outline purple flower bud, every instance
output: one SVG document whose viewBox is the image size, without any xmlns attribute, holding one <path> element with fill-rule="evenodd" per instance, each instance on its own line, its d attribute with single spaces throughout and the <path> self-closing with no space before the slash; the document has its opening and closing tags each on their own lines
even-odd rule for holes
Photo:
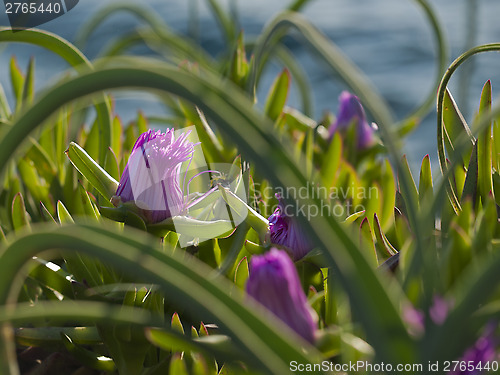
<svg viewBox="0 0 500 375">
<path fill-rule="evenodd" d="M 247 293 L 285 323 L 298 334 L 311 343 L 313 342 L 317 324 L 316 325 L 317 316 L 308 303 L 300 282 L 297 272 L 293 263 L 285 251 L 274 248 L 263 255 L 256 255 L 251 258 L 250 265 L 250 275 L 246 287 Z"/>
<path fill-rule="evenodd" d="M 433 298 L 433 303 L 429 310 L 429 314 L 433 322 L 437 325 L 443 324 L 447 317 L 452 303 L 450 303 L 440 296 L 436 294 Z"/>
<path fill-rule="evenodd" d="M 352 94 L 347 91 L 343 91 L 339 97 L 339 108 L 336 121 L 330 126 L 329 130 L 330 138 L 338 131 L 344 132 L 348 129 L 349 125 L 353 124 L 356 126 L 357 138 L 357 147 L 361 149 L 367 148 L 373 144 L 374 140 L 373 134 L 376 129 L 367 123 L 365 112 L 360 102 L 358 97 Z"/>
<path fill-rule="evenodd" d="M 268 218 L 269 224 L 269 230 L 271 243 L 286 247 L 290 252 L 293 259 L 298 260 L 304 257 L 313 247 L 310 240 L 300 227 L 296 221 L 292 216 L 287 215 L 287 210 L 278 194 L 279 204 L 273 214 Z"/>
<path fill-rule="evenodd" d="M 454 371 L 450 371 L 448 375 L 474 375 L 482 373 L 479 369 L 475 369 L 476 365 L 481 364 L 483 367 L 488 362 L 499 359 L 496 349 L 499 342 L 495 334 L 496 325 L 492 323 L 486 326 L 486 328 L 483 334 L 479 338 L 473 346 L 467 349 L 460 361 L 462 362 L 474 364 L 474 369 L 469 371 L 468 367 L 465 371 L 458 369 Z"/>
<path fill-rule="evenodd" d="M 121 198 L 121 202 L 133 201 L 143 212 L 149 223 L 156 223 L 179 214 L 184 210 L 185 198 L 180 182 L 181 164 L 193 157 L 194 144 L 186 139 L 189 133 L 183 133 L 175 139 L 174 130 L 168 128 L 165 132 L 149 130 L 139 136 L 132 150 L 130 157 L 122 175 L 116 193 Z"/>
<path fill-rule="evenodd" d="M 410 333 L 416 336 L 421 335 L 425 330 L 425 315 L 423 311 L 417 309 L 411 305 L 403 307 L 403 319 L 408 324 Z M 453 305 L 453 301 L 449 301 L 438 295 L 433 295 L 433 303 L 428 310 L 430 318 L 434 324 L 439 325 L 443 324 L 447 317 L 450 309 Z"/>
<path fill-rule="evenodd" d="M 403 311 L 403 320 L 408 324 L 409 328 L 409 332 L 414 336 L 419 336 L 424 333 L 425 329 L 425 316 L 423 312 L 413 307 L 413 305 L 407 305 L 409 306 L 404 306 Z"/>
</svg>

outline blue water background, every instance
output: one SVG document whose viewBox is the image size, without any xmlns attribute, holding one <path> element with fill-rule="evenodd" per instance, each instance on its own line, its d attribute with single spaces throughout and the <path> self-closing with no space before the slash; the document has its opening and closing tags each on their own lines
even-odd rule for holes
<svg viewBox="0 0 500 375">
<path fill-rule="evenodd" d="M 414 0 L 313 0 L 301 13 L 342 49 L 344 53 L 360 67 L 389 104 L 397 118 L 401 119 L 420 103 L 431 89 L 436 71 L 435 46 L 430 27 L 422 11 Z M 434 0 L 430 1 L 443 25 L 450 49 L 450 61 L 464 51 L 471 42 L 475 45 L 500 41 L 500 0 Z M 148 0 L 139 3 L 155 10 L 175 31 L 185 34 L 198 30 L 193 36 L 214 56 L 224 48 L 222 34 L 203 0 Z M 62 59 L 43 49 L 25 44 L 0 45 L 0 82 L 11 100 L 12 96 L 9 80 L 8 62 L 11 55 L 16 55 L 20 66 L 25 68 L 31 56 L 36 57 L 36 87 L 37 91 L 56 81 L 69 67 Z M 451 80 L 450 87 L 461 109 L 469 121 L 477 109 L 481 87 L 488 78 L 492 81 L 494 96 L 500 91 L 500 56 L 496 53 L 488 53 L 475 57 L 469 64 L 467 91 L 461 88 L 459 73 Z M 319 119 L 325 111 L 336 111 L 338 94 L 346 87 L 305 48 L 299 39 L 288 38 L 287 43 L 300 63 L 308 73 L 313 90 L 315 118 Z M 267 22 L 290 2 L 283 0 L 236 0 L 238 19 L 248 38 L 258 35 Z M 407 140 L 403 151 L 408 154 L 413 170 L 417 169 L 425 154 L 430 154 L 435 169 L 436 165 L 436 116 L 434 107 L 418 128 Z M 80 0 L 80 4 L 63 16 L 40 27 L 72 41 L 81 25 L 106 4 L 112 3 L 96 0 Z M 83 52 L 92 60 L 115 37 L 131 30 L 141 22 L 125 12 L 113 16 L 95 30 Z M 148 115 L 165 114 L 164 110 L 152 95 L 130 92 L 119 94 L 116 108 L 123 120 L 128 121 L 135 117 L 137 109 L 142 108 Z M 279 68 L 273 65 L 264 76 L 258 93 L 261 102 Z M 289 98 L 288 105 L 299 106 L 299 97 L 294 89 Z M 2 4 L 0 8 L 0 25 L 8 26 L 8 21 Z M 148 49 L 137 49 L 136 53 L 148 53 Z M 229 7 L 226 0 L 221 3 Z"/>
</svg>

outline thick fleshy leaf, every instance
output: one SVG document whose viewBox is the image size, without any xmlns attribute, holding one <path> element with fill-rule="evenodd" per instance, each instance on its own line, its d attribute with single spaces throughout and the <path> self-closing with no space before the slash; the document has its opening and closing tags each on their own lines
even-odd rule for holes
<svg viewBox="0 0 500 375">
<path fill-rule="evenodd" d="M 241 87 L 244 88 L 248 74 L 249 68 L 246 56 L 246 52 L 245 48 L 243 32 L 240 32 L 236 45 L 236 47 L 233 53 L 232 59 L 230 63 L 230 76 L 231 80 Z"/>
<path fill-rule="evenodd" d="M 246 250 L 250 253 L 253 254 L 261 254 L 265 251 L 265 247 L 259 245 L 249 240 L 246 240 L 244 245 Z"/>
<path fill-rule="evenodd" d="M 414 202 L 418 202 L 418 191 L 412 174 L 407 160 L 406 155 L 402 156 L 402 170 L 398 171 L 399 175 L 398 176 L 398 182 L 403 178 L 409 181 L 410 188 L 409 193 L 411 196 L 402 195 L 406 206 L 408 207 L 409 200 Z"/>
<path fill-rule="evenodd" d="M 206 273 L 201 271 L 196 271 L 198 266 L 203 268 L 206 271 L 210 269 L 204 267 L 193 259 L 183 260 L 185 256 L 173 257 L 161 252 L 151 249 L 145 253 L 141 250 L 136 250 L 142 253 L 142 256 L 146 258 L 152 257 L 151 259 L 158 257 L 168 259 L 176 259 L 186 265 L 186 269 L 180 270 L 178 275 L 177 271 L 157 270 L 160 272 L 156 275 L 162 279 L 167 278 L 172 281 L 178 280 L 179 290 L 183 295 L 192 296 L 187 299 L 174 299 L 183 305 L 189 301 L 196 301 L 199 299 L 193 297 L 193 293 L 197 294 L 200 293 L 205 295 L 204 301 L 199 300 L 201 306 L 204 312 L 208 308 L 209 310 L 220 311 L 222 305 L 218 303 L 208 303 L 207 298 L 212 299 L 210 296 L 218 290 L 222 293 L 223 289 L 216 287 L 217 283 L 222 283 L 225 281 L 220 279 L 216 282 L 206 278 Z M 112 236 L 109 238 L 105 235 L 106 240 L 103 238 L 93 238 L 82 228 L 91 228 L 89 227 L 64 226 L 59 228 L 59 231 L 69 231 L 72 233 L 78 234 L 81 239 L 85 239 L 84 242 L 92 241 L 101 242 L 101 245 L 96 248 L 92 247 L 74 240 L 73 236 L 67 238 L 67 245 L 60 244 L 63 248 L 70 247 L 72 251 L 77 249 L 81 251 L 83 248 L 87 255 L 98 255 L 101 259 L 107 253 L 111 252 L 125 256 L 126 252 L 131 251 L 137 251 L 131 249 L 136 248 L 143 249 L 147 243 L 152 244 L 156 243 L 150 237 L 147 242 L 143 241 L 146 237 L 138 231 L 134 231 L 133 237 L 131 231 L 125 232 L 121 235 L 114 233 L 114 231 L 108 231 L 102 227 L 94 227 L 97 231 L 93 237 L 99 237 L 107 233 Z M 231 314 L 231 319 L 227 319 L 224 323 L 224 329 L 226 332 L 232 332 L 232 328 L 228 330 L 233 321 L 233 317 L 239 317 L 238 319 L 245 319 L 246 323 L 243 324 L 235 323 L 234 330 L 240 330 L 248 325 L 248 317 L 245 318 L 246 312 L 250 313 L 252 311 L 235 301 L 236 298 L 241 301 L 242 296 L 236 295 L 229 298 L 227 290 L 223 293 L 228 299 L 221 303 L 225 304 L 227 303 L 234 304 L 231 309 L 224 309 L 226 313 Z M 141 270 L 143 266 L 156 268 L 165 262 L 145 262 L 146 259 L 138 263 L 134 260 L 138 254 L 133 253 L 129 259 L 127 255 L 129 265 L 134 268 L 136 273 Z M 189 288 L 190 291 L 185 290 L 186 286 L 183 282 L 188 279 L 193 280 L 191 272 L 197 272 L 200 278 L 196 280 L 198 285 L 205 285 L 201 288 L 206 291 L 199 290 L 198 288 Z M 281 341 L 279 346 L 273 346 L 273 351 L 278 350 L 288 350 L 294 347 L 285 341 Z M 243 336 L 239 336 L 237 340 L 230 342 L 236 345 L 231 345 L 224 344 L 224 339 L 221 343 L 211 342 L 211 345 L 224 345 L 231 348 L 235 346 L 241 347 L 240 341 Z M 116 247 L 108 241 L 112 238 L 120 243 L 126 239 L 133 241 L 126 246 L 115 243 Z M 274 339 L 275 331 L 271 331 L 265 335 L 267 342 Z M 258 328 L 258 320 L 252 319 L 253 329 Z M 256 334 L 251 337 L 242 338 L 244 342 L 258 337 Z M 249 351 L 245 349 L 245 356 L 250 355 L 256 348 Z M 178 289 L 166 288 L 164 290 L 170 290 L 169 293 Z M 26 255 L 30 254 L 29 249 L 25 247 Z M 52 230 L 50 234 L 53 240 L 55 234 Z M 239 310 L 233 312 L 235 306 L 239 306 Z M 182 280 L 178 279 L 180 274 L 183 274 Z M 305 355 L 298 354 L 300 359 Z M 252 364 L 258 364 L 261 360 L 257 361 Z M 231 333 L 233 339 L 237 337 Z M 151 281 L 157 280 L 155 276 Z M 301 353 L 296 350 L 291 350 L 294 352 Z M 188 272 L 188 274 L 184 274 L 184 270 Z M 16 252 L 18 258 L 20 253 Z M 35 243 L 40 244 L 40 240 Z M 131 234 L 124 236 L 125 233 Z M 3 274 L 5 278 L 8 275 Z M 313 352 L 308 355 L 314 355 Z M 200 311 L 195 314 L 199 315 Z M 97 236 L 98 232 L 101 235 Z M 141 238 L 138 238 L 138 233 Z M 96 250 L 93 253 L 92 249 Z M 183 288 L 179 286 L 184 285 Z M 274 362 L 275 366 L 278 364 Z M 49 243 L 47 246 L 51 246 Z M 107 243 L 102 243 L 104 241 Z"/>
<path fill-rule="evenodd" d="M 123 223 L 135 228 L 141 229 L 146 231 L 146 225 L 143 217 L 135 210 L 126 204 L 119 207 L 109 207 L 101 206 L 99 209 L 101 215 L 111 220 Z M 162 232 L 158 234 L 163 236 L 173 229 L 172 223 L 171 225 L 162 227 Z"/>
<path fill-rule="evenodd" d="M 40 202 L 40 209 L 43 220 L 57 224 L 57 222 L 52 215 L 45 205 L 44 206 L 43 202 Z"/>
<path fill-rule="evenodd" d="M 71 115 L 71 111 L 65 110 L 61 110 L 56 123 L 54 127 L 54 138 L 55 154 L 58 166 L 62 169 L 65 159 L 64 151 L 67 146 L 68 128 L 68 122 Z"/>
<path fill-rule="evenodd" d="M 87 135 L 85 142 L 82 147 L 92 159 L 97 160 L 99 159 L 99 131 L 98 120 L 96 119 L 90 128 L 90 130 Z"/>
<path fill-rule="evenodd" d="M 174 353 L 172 356 L 170 363 L 169 370 L 168 374 L 183 375 L 189 375 L 187 368 L 186 362 L 182 354 L 183 353 Z"/>
<path fill-rule="evenodd" d="M 117 158 L 120 158 L 122 154 L 122 149 L 123 125 L 119 116 L 115 116 L 112 123 L 112 130 L 113 138 L 112 136 L 113 141 L 110 147 L 111 147 Z"/>
<path fill-rule="evenodd" d="M 14 91 L 14 95 L 16 100 L 16 111 L 20 110 L 22 103 L 22 97 L 25 78 L 24 75 L 18 65 L 15 57 L 10 58 L 10 77 L 12 86 Z"/>
<path fill-rule="evenodd" d="M 379 262 L 375 248 L 375 245 L 373 239 L 372 231 L 370 225 L 369 220 L 365 217 L 362 222 L 360 226 L 360 245 L 362 249 L 366 251 L 367 259 L 369 259 L 373 267 L 378 266 Z"/>
<path fill-rule="evenodd" d="M 474 203 L 479 199 L 478 190 L 478 170 L 477 147 L 477 142 L 473 148 L 470 160 L 468 166 L 464 186 L 461 198 L 461 203 L 468 199 L 473 201 Z"/>
<path fill-rule="evenodd" d="M 95 207 L 94 209 L 95 206 L 91 199 L 89 194 L 80 183 L 79 186 L 80 198 L 82 202 L 83 211 L 86 217 L 90 218 L 92 220 L 99 221 L 100 217 L 100 213 L 99 212 Z"/>
<path fill-rule="evenodd" d="M 465 132 L 471 140 L 471 150 L 474 143 L 474 138 L 467 124 L 448 89 L 446 90 L 443 101 L 443 118 L 445 141 L 448 153 L 452 159 L 460 157 L 464 165 L 467 165 L 469 158 L 468 153 L 461 155 L 455 155 L 454 146 L 460 136 Z"/>
<path fill-rule="evenodd" d="M 117 158 L 114 152 L 111 148 L 108 148 L 108 153 L 107 151 L 106 156 L 104 164 L 104 170 L 113 178 L 117 181 L 119 180 L 121 175 L 119 167 Z"/>
<path fill-rule="evenodd" d="M 0 31 L 0 42 L 20 42 L 32 44 L 46 49 L 58 55 L 66 61 L 77 70 L 81 71 L 91 66 L 87 58 L 75 47 L 72 44 L 60 37 L 48 32 L 32 29 L 27 29 L 22 33 L 13 33 L 10 28 L 5 28 Z M 106 149 L 110 146 L 111 140 L 111 129 L 110 108 L 104 94 L 95 104 L 100 130 L 99 135 L 100 143 L 100 160 L 103 160 Z"/>
<path fill-rule="evenodd" d="M 398 243 L 397 248 L 401 251 L 409 241 L 410 243 L 413 237 L 406 217 L 396 208 L 395 211 L 395 224 L 396 236 Z"/>
<path fill-rule="evenodd" d="M 53 326 L 49 327 L 26 328 L 26 327 L 16 329 L 15 333 L 17 342 L 24 346 L 45 347 L 53 347 L 62 343 L 62 339 L 61 334 L 69 336 L 75 344 L 82 345 L 97 345 L 102 342 L 97 330 L 95 327 L 62 327 Z"/>
<path fill-rule="evenodd" d="M 376 246 L 377 250 L 381 253 L 382 259 L 395 255 L 397 252 L 388 240 L 382 230 L 377 214 L 374 214 L 374 232 L 376 239 Z"/>
<path fill-rule="evenodd" d="M 61 334 L 63 343 L 65 348 L 79 361 L 84 365 L 97 370 L 105 371 L 110 372 L 116 369 L 115 365 L 112 359 L 98 354 L 94 352 L 84 348 L 79 345 L 74 343 L 72 339 L 66 334 Z"/>
<path fill-rule="evenodd" d="M 175 218 L 166 220 L 160 223 L 148 225 L 147 229 L 151 234 L 163 236 L 166 235 L 169 231 L 173 230 L 179 234 L 191 237 L 204 239 L 213 238 L 215 233 L 218 233 L 217 237 L 224 237 L 231 233 L 234 229 L 234 225 L 231 221 L 225 220 L 204 221 L 195 219 L 185 216 L 176 216 Z"/>
<path fill-rule="evenodd" d="M 74 223 L 74 221 L 71 215 L 64 205 L 61 201 L 57 201 L 57 213 L 58 219 L 60 224 L 69 223 Z"/>
<path fill-rule="evenodd" d="M 116 192 L 119 183 L 112 177 L 98 164 L 87 154 L 85 150 L 81 148 L 78 144 L 71 142 L 66 152 L 71 162 L 75 167 L 105 199 L 110 200 L 111 198 Z"/>
<path fill-rule="evenodd" d="M 176 232 L 172 231 L 169 231 L 165 236 L 163 240 L 164 245 L 166 249 L 174 250 L 174 252 L 179 241 L 179 236 Z"/>
<path fill-rule="evenodd" d="M 432 173 L 429 155 L 427 154 L 422 161 L 420 172 L 419 185 L 418 189 L 419 199 L 420 206 L 423 207 L 426 202 L 430 202 L 433 195 L 433 188 Z"/>
<path fill-rule="evenodd" d="M 37 202 L 43 201 L 45 205 L 51 206 L 51 202 L 49 196 L 49 187 L 47 183 L 37 174 L 37 169 L 34 162 L 30 160 L 24 159 L 20 159 L 18 165 L 18 170 L 22 180 L 24 184 L 30 193 Z"/>
<path fill-rule="evenodd" d="M 486 204 L 490 195 L 494 194 L 492 178 L 492 141 L 491 134 L 492 132 L 491 123 L 477 136 L 477 148 L 478 170 L 478 185 L 480 197 L 483 204 Z M 485 84 L 482 91 L 478 116 L 487 116 L 491 110 L 491 84 L 489 80 Z"/>
<path fill-rule="evenodd" d="M 56 263 L 50 262 L 38 257 L 34 257 L 33 263 L 38 264 L 32 270 L 29 275 L 32 278 L 36 280 L 41 284 L 53 290 L 55 290 L 66 298 L 74 298 L 75 291 L 79 291 L 77 284 L 73 284 L 74 278 Z"/>
<path fill-rule="evenodd" d="M 490 198 L 486 201 L 482 211 L 479 213 L 476 219 L 477 231 L 473 237 L 473 241 L 472 248 L 476 253 L 482 253 L 487 251 L 491 251 L 492 247 L 491 243 L 493 238 L 495 234 L 495 230 L 498 226 L 498 222 L 496 205 L 495 201 L 492 197 L 488 197 Z"/>
<path fill-rule="evenodd" d="M 393 225 L 394 217 L 394 211 L 396 195 L 396 182 L 393 169 L 389 160 L 385 160 L 382 175 L 381 188 L 383 195 L 382 208 L 380 214 L 380 223 L 383 229 L 387 230 Z"/>
<path fill-rule="evenodd" d="M 184 334 L 184 329 L 179 316 L 177 313 L 172 314 L 171 325 L 172 330 L 177 332 L 181 334 Z"/>
<path fill-rule="evenodd" d="M 217 121 L 218 126 L 233 137 L 235 143 L 253 160 L 262 167 L 262 174 L 273 181 L 274 185 L 302 185 L 305 177 L 288 158 L 285 152 L 279 148 L 280 143 L 267 128 L 272 128 L 264 118 L 255 114 L 244 97 L 227 87 L 220 88 L 213 82 L 205 82 L 203 78 L 187 75 L 183 71 L 172 70 L 168 67 L 162 67 L 161 73 L 148 69 L 137 69 L 134 75 L 134 69 L 122 68 L 109 69 L 116 74 L 110 74 L 106 69 L 90 73 L 72 80 L 71 90 L 63 84 L 50 93 L 61 94 L 62 103 L 80 95 L 87 94 L 90 86 L 85 84 L 85 90 L 74 91 L 79 78 L 90 84 L 90 79 L 99 86 L 91 86 L 93 90 L 106 87 L 113 83 L 112 87 L 141 85 L 141 87 L 148 86 L 154 82 L 156 88 L 163 87 L 175 88 L 176 94 L 186 97 L 201 105 L 208 115 Z M 383 289 L 381 281 L 371 269 L 357 248 L 337 223 L 327 218 L 314 218 L 311 224 L 303 221 L 304 228 L 317 237 L 318 244 L 325 247 L 328 263 L 337 268 L 341 282 L 348 291 L 352 303 L 359 312 L 359 319 L 368 337 L 376 338 L 380 345 L 376 348 L 381 358 L 388 358 L 396 353 L 403 358 L 411 359 L 413 345 L 406 339 L 407 333 L 402 323 L 393 300 L 394 295 Z M 18 121 L 13 135 L 32 126 L 30 120 L 39 122 L 37 116 L 24 116 Z M 194 95 L 191 91 L 199 93 L 204 84 L 216 88 L 210 98 Z M 30 111 L 39 110 L 43 103 L 47 113 L 52 107 L 50 101 L 46 102 L 41 98 Z M 218 112 L 224 109 L 231 110 L 233 115 L 230 122 Z M 12 147 L 0 148 L 0 160 L 7 159 L 6 155 Z M 332 231 L 336 234 L 340 242 L 336 244 L 328 243 L 327 238 L 331 238 Z M 353 278 L 354 273 L 345 271 L 341 264 L 347 264 L 349 269 L 356 269 L 356 279 Z M 397 345 L 393 342 L 395 331 L 400 339 L 396 340 Z M 370 312 L 369 318 L 363 310 L 362 305 Z M 273 370 L 281 370 L 284 366 L 273 366 Z M 283 173 L 273 174 L 278 166 Z M 272 351 L 281 350 L 281 344 Z M 171 79 L 175 80 L 175 84 L 170 85 Z M 244 137 L 240 130 L 245 128 Z M 267 364 L 278 362 L 269 360 Z M 135 82 L 132 78 L 139 78 Z"/>
<path fill-rule="evenodd" d="M 246 220 L 251 227 L 262 237 L 266 235 L 268 231 L 269 225 L 269 221 L 258 213 L 244 202 L 241 198 L 229 190 L 224 188 L 219 185 L 219 189 L 224 200 L 228 205 L 231 209 L 233 213 Z"/>
<path fill-rule="evenodd" d="M 27 104 L 31 104 L 33 101 L 34 96 L 35 62 L 34 58 L 32 57 L 29 62 L 26 75 L 24 82 L 22 94 L 22 99 L 23 103 Z"/>
<path fill-rule="evenodd" d="M 12 205 L 12 223 L 14 230 L 19 230 L 23 228 L 30 228 L 30 220 L 29 215 L 26 211 L 26 209 L 23 197 L 21 193 L 17 193 L 14 198 Z"/>
<path fill-rule="evenodd" d="M 27 151 L 26 157 L 32 160 L 37 166 L 37 172 L 47 180 L 54 176 L 56 172 L 56 167 L 53 161 L 49 155 L 41 145 L 34 139 L 29 139 L 32 143 L 32 147 Z"/>
<path fill-rule="evenodd" d="M 289 90 L 291 77 L 289 71 L 285 68 L 278 76 L 274 81 L 268 94 L 267 97 L 264 110 L 267 115 L 271 120 L 276 121 L 278 117 L 282 112 L 287 99 Z"/>
<path fill-rule="evenodd" d="M 293 130 L 298 130 L 302 132 L 306 132 L 310 129 L 316 129 L 318 123 L 311 118 L 303 114 L 297 110 L 293 108 L 286 106 L 283 110 L 284 118 L 287 125 Z"/>
<path fill-rule="evenodd" d="M 249 276 L 249 271 L 247 258 L 245 256 L 240 262 L 237 267 L 235 272 L 234 281 L 237 286 L 242 289 L 244 289 L 247 280 Z"/>
<path fill-rule="evenodd" d="M 492 150 L 493 166 L 496 170 L 497 172 L 500 171 L 500 119 L 497 119 L 493 124 L 493 135 L 492 144 L 493 142 Z"/>
<path fill-rule="evenodd" d="M 6 119 L 7 118 L 11 115 L 11 111 L 7 98 L 5 94 L 5 91 L 2 85 L 0 83 L 0 118 Z"/>
<path fill-rule="evenodd" d="M 137 115 L 136 125 L 138 130 L 139 134 L 141 134 L 147 131 L 149 128 L 147 119 L 142 111 L 139 111 Z"/>
<path fill-rule="evenodd" d="M 223 274 L 232 275 L 239 261 L 243 256 L 243 248 L 247 249 L 246 244 L 247 240 L 246 239 L 251 227 L 245 222 L 242 222 L 229 237 L 216 239 L 216 245 L 220 250 L 222 262 L 219 269 L 219 273 Z"/>
</svg>

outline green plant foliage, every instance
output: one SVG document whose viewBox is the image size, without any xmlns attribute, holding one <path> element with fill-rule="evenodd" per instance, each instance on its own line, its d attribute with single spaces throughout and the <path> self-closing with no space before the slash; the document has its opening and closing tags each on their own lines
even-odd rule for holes
<svg viewBox="0 0 500 375">
<path fill-rule="evenodd" d="M 217 0 L 206 1 L 227 43 L 224 52 L 213 58 L 193 41 L 170 30 L 154 12 L 134 3 L 105 6 L 80 29 L 76 44 L 83 48 L 95 28 L 116 12 L 127 11 L 143 21 L 140 27 L 113 40 L 98 63 L 90 62 L 77 47 L 56 35 L 35 29 L 17 33 L 0 28 L 0 41 L 29 43 L 46 49 L 65 59 L 75 71 L 40 91 L 35 90 L 36 61 L 20 67 L 15 56 L 9 62 L 13 110 L 0 86 L 0 374 L 19 375 L 19 365 L 27 367 L 21 351 L 28 347 L 43 347 L 50 355 L 28 369 L 34 374 L 58 361 L 58 367 L 77 362 L 79 373 L 104 373 L 124 375 L 187 374 L 290 374 L 293 361 L 321 372 L 322 361 L 338 364 L 360 361 L 375 363 L 422 363 L 457 360 L 475 343 L 486 324 L 498 315 L 500 235 L 497 207 L 500 197 L 500 105 L 491 103 L 494 92 L 488 80 L 480 97 L 478 114 L 469 127 L 446 85 L 457 67 L 476 53 L 500 50 L 499 44 L 479 46 L 461 55 L 440 78 L 447 62 L 444 36 L 437 18 L 427 1 L 417 0 L 430 23 L 436 41 L 438 66 L 437 137 L 441 179 L 434 178 L 429 154 L 423 158 L 419 173 L 414 175 L 405 156 L 401 156 L 400 141 L 427 114 L 435 89 L 409 117 L 396 124 L 390 108 L 362 72 L 341 51 L 298 12 L 308 1 L 291 1 L 288 11 L 276 15 L 254 42 L 246 42 L 234 19 Z M 155 128 L 175 127 L 181 134 L 188 126 L 199 137 L 191 160 L 180 163 L 183 209 L 156 222 L 140 200 L 122 199 L 117 185 L 135 177 L 122 175 L 135 147 L 147 161 L 151 145 L 135 143 L 141 135 Z M 342 130 L 332 127 L 340 113 L 314 118 L 308 75 L 281 41 L 291 27 L 297 31 L 303 41 L 355 94 L 379 127 L 367 147 L 361 147 L 355 118 Z M 299 281 L 294 292 L 304 296 L 314 327 L 314 338 L 307 341 L 286 319 L 298 309 L 287 309 L 287 316 L 276 316 L 248 296 L 254 265 L 267 257 L 275 246 L 291 257 Z M 113 106 L 115 89 L 145 91 L 156 96 L 170 115 L 156 118 L 141 110 L 130 123 L 123 123 Z M 280 63 L 280 70 L 261 105 L 255 97 L 262 73 L 271 61 Z M 115 56 L 142 42 L 158 54 L 154 58 Z M 301 110 L 287 106 L 289 92 L 297 88 L 302 102 Z M 272 305 L 282 303 L 290 291 L 289 285 L 271 298 Z M 206 170 L 188 170 L 202 158 L 207 164 Z M 445 305 L 439 321 L 434 316 L 440 300 Z M 296 256 L 299 247 L 307 245 L 306 255 Z M 407 318 L 413 314 L 425 317 L 417 321 Z M 275 272 L 267 283 L 272 292 Z"/>
</svg>

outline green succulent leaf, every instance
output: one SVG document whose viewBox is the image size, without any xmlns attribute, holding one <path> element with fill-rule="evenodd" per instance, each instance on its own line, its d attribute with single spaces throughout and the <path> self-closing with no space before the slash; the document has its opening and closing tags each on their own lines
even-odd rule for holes
<svg viewBox="0 0 500 375">
<path fill-rule="evenodd" d="M 12 202 L 12 223 L 14 230 L 19 230 L 23 228 L 30 228 L 30 221 L 29 214 L 27 213 L 23 197 L 21 193 L 17 193 L 14 197 L 14 199 Z"/>
<path fill-rule="evenodd" d="M 57 201 L 57 216 L 60 224 L 69 223 L 74 223 L 74 221 L 71 215 L 67 209 L 61 201 Z"/>
<path fill-rule="evenodd" d="M 274 81 L 268 93 L 266 101 L 264 110 L 267 115 L 271 120 L 276 121 L 278 117 L 282 112 L 287 99 L 290 85 L 291 77 L 289 71 L 285 68 L 278 76 Z"/>
<path fill-rule="evenodd" d="M 418 191 L 419 202 L 421 207 L 423 207 L 425 203 L 431 201 L 433 194 L 433 188 L 432 173 L 429 155 L 427 155 L 423 158 L 421 166 Z"/>
<path fill-rule="evenodd" d="M 249 276 L 249 274 L 248 261 L 246 257 L 243 257 L 236 268 L 234 280 L 235 283 L 239 288 L 244 289 L 247 280 Z"/>
<path fill-rule="evenodd" d="M 477 141 L 478 175 L 478 187 L 481 200 L 485 205 L 488 200 L 489 196 L 494 194 L 492 178 L 492 140 L 491 135 L 492 133 L 491 122 L 478 136 Z M 491 84 L 489 80 L 485 84 L 482 91 L 478 116 L 487 116 L 491 110 Z"/>
<path fill-rule="evenodd" d="M 404 195 L 402 197 L 407 207 L 412 207 L 409 205 L 409 201 L 418 202 L 418 191 L 412 174 L 407 160 L 406 155 L 403 155 L 401 164 L 403 169 L 398 172 L 402 175 L 398 177 L 399 182 L 403 179 L 410 181 L 410 188 L 408 192 L 410 196 Z"/>
<path fill-rule="evenodd" d="M 465 182 L 461 198 L 461 203 L 468 199 L 475 203 L 479 197 L 478 192 L 478 164 L 477 145 L 477 141 L 473 148 L 471 156 L 467 170 Z"/>
<path fill-rule="evenodd" d="M 17 147 L 17 141 L 22 132 L 23 136 L 57 108 L 73 99 L 104 89 L 123 87 L 149 87 L 168 91 L 192 101 L 217 123 L 222 132 L 230 136 L 241 152 L 260 167 L 260 173 L 275 186 L 304 186 L 307 179 L 290 158 L 290 154 L 273 132 L 272 124 L 263 116 L 253 109 L 253 104 L 242 94 L 209 74 L 202 77 L 168 66 L 163 65 L 139 68 L 129 67 L 107 68 L 81 75 L 57 86 L 41 97 L 26 114 L 19 118 L 9 134 L 14 145 L 3 144 L 0 148 L 0 166 L 5 169 L 5 164 Z M 388 291 L 383 286 L 382 280 L 369 265 L 366 259 L 338 222 L 328 217 L 315 217 L 309 222 L 301 219 L 300 224 L 324 250 L 326 263 L 335 268 L 341 283 L 345 287 L 354 311 L 359 311 L 359 320 L 369 339 L 377 343 L 376 352 L 382 360 L 397 357 L 408 361 L 414 359 L 414 346 L 398 313 L 396 302 L 397 290 Z M 245 348 L 258 363 L 264 363 L 270 372 L 279 373 L 288 369 L 290 354 L 286 355 L 286 361 L 277 362 L 275 356 L 270 357 L 263 352 L 255 355 L 254 351 L 263 347 L 260 342 L 253 349 Z M 280 356 L 293 350 L 287 342 L 280 340 L 270 353 L 281 352 Z M 246 333 L 238 335 L 238 340 L 255 337 L 254 333 L 247 337 Z M 206 89 L 211 90 L 211 96 L 200 96 L 199 93 Z M 278 342 L 268 333 L 266 337 L 269 344 Z M 300 359 L 304 356 L 294 349 L 294 358 Z M 109 244 L 111 249 L 116 248 L 123 252 L 123 246 Z M 332 232 L 339 241 L 331 242 Z M 137 270 L 137 256 L 132 263 Z M 69 230 L 73 226 L 64 226 L 60 229 Z M 223 116 L 223 112 L 232 113 L 229 117 Z M 276 169 L 281 170 L 279 175 L 275 173 Z M 101 256 L 106 253 L 99 249 Z M 204 308 L 211 307 L 206 302 Z M 207 282 L 206 274 L 202 281 Z M 73 238 L 72 247 L 76 243 Z"/>
<path fill-rule="evenodd" d="M 114 371 L 116 369 L 115 364 L 111 358 L 106 357 L 99 355 L 76 344 L 73 341 L 67 334 L 61 333 L 62 340 L 65 347 L 73 356 L 83 364 L 91 368 L 98 370 L 110 372 Z"/>
<path fill-rule="evenodd" d="M 12 86 L 14 91 L 14 95 L 16 100 L 16 113 L 21 107 L 22 103 L 23 89 L 25 80 L 25 76 L 19 67 L 17 63 L 17 59 L 13 56 L 10 61 L 10 77 Z"/>
<path fill-rule="evenodd" d="M 463 155 L 455 155 L 454 146 L 459 138 L 463 133 L 467 134 L 471 141 L 471 150 L 475 140 L 472 135 L 471 131 L 448 89 L 446 89 L 443 100 L 443 118 L 445 142 L 448 153 L 453 160 L 456 158 L 462 158 L 464 165 L 467 165 L 468 161 L 467 152 Z"/>
<path fill-rule="evenodd" d="M 112 177 L 96 162 L 89 156 L 86 151 L 77 144 L 73 142 L 71 142 L 66 152 L 71 162 L 75 167 L 89 182 L 105 199 L 109 201 L 116 191 L 118 187 L 118 182 Z"/>
</svg>

